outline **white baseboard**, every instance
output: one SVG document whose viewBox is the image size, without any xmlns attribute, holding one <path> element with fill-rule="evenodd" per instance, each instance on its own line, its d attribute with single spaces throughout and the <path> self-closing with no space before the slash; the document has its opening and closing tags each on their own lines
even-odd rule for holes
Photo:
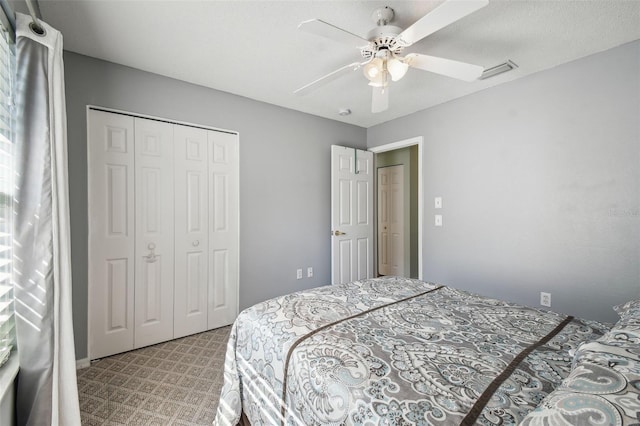
<svg viewBox="0 0 640 426">
<path fill-rule="evenodd" d="M 77 360 L 76 361 L 76 369 L 82 369 L 86 368 L 90 366 L 90 362 L 89 358 L 85 358 Z"/>
</svg>

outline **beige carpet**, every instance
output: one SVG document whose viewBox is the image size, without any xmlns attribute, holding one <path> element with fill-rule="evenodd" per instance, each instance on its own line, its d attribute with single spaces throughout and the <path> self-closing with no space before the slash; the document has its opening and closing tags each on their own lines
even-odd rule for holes
<svg viewBox="0 0 640 426">
<path fill-rule="evenodd" d="M 218 329 L 117 355 L 94 362 L 87 368 L 78 370 L 78 386 L 82 425 L 210 425 L 214 419 L 223 380 L 223 368 L 226 345 L 231 327 Z"/>
</svg>

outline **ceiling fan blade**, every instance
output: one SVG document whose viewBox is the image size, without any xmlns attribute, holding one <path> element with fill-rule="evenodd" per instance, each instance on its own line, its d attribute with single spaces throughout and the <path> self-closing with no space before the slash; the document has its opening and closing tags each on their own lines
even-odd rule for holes
<svg viewBox="0 0 640 426">
<path fill-rule="evenodd" d="M 339 42 L 349 44 L 355 47 L 363 46 L 369 43 L 369 41 L 357 35 L 335 26 L 319 19 L 313 19 L 304 21 L 299 24 L 298 29 L 313 34 Z"/>
<path fill-rule="evenodd" d="M 340 68 L 326 75 L 321 77 L 306 85 L 294 91 L 294 94 L 301 95 L 305 95 L 314 90 L 352 71 L 359 69 L 364 63 L 355 62 Z"/>
<path fill-rule="evenodd" d="M 489 4 L 489 0 L 447 0 L 439 6 L 407 28 L 398 36 L 398 40 L 406 46 L 408 46 L 466 16 Z"/>
<path fill-rule="evenodd" d="M 405 56 L 405 61 L 409 66 L 423 70 L 458 79 L 470 82 L 478 79 L 482 74 L 485 69 L 481 66 L 475 65 L 448 59 L 432 56 L 412 53 Z"/>
<path fill-rule="evenodd" d="M 388 109 L 389 97 L 389 86 L 377 87 L 373 86 L 372 103 L 372 113 L 376 113 L 384 111 Z"/>
</svg>

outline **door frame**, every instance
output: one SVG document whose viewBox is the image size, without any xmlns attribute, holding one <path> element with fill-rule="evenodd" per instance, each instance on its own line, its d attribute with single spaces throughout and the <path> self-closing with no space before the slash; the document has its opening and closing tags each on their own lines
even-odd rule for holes
<svg viewBox="0 0 640 426">
<path fill-rule="evenodd" d="M 423 155 L 423 145 L 424 141 L 422 136 L 418 136 L 412 138 L 406 139 L 369 148 L 368 150 L 376 154 L 412 146 L 417 145 L 418 149 L 418 238 L 418 279 L 423 280 L 423 232 L 424 210 Z M 374 224 L 376 228 L 374 234 L 375 241 L 374 245 L 375 273 L 378 274 L 377 251 L 377 211 L 374 210 L 375 217 Z M 377 194 L 377 181 L 376 188 L 373 194 Z"/>
</svg>

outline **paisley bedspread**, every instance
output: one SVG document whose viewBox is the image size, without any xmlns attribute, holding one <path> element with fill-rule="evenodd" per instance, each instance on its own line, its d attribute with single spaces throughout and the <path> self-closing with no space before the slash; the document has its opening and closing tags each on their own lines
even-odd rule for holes
<svg viewBox="0 0 640 426">
<path fill-rule="evenodd" d="M 411 279 L 389 277 L 365 280 L 342 285 L 322 287 L 292 294 L 258 304 L 242 312 L 233 325 L 227 349 L 223 388 L 214 425 L 237 425 L 243 412 L 252 425 L 340 425 L 517 424 L 569 375 L 574 351 L 583 341 L 596 339 L 608 330 L 604 325 L 475 295 L 448 287 Z"/>
</svg>

